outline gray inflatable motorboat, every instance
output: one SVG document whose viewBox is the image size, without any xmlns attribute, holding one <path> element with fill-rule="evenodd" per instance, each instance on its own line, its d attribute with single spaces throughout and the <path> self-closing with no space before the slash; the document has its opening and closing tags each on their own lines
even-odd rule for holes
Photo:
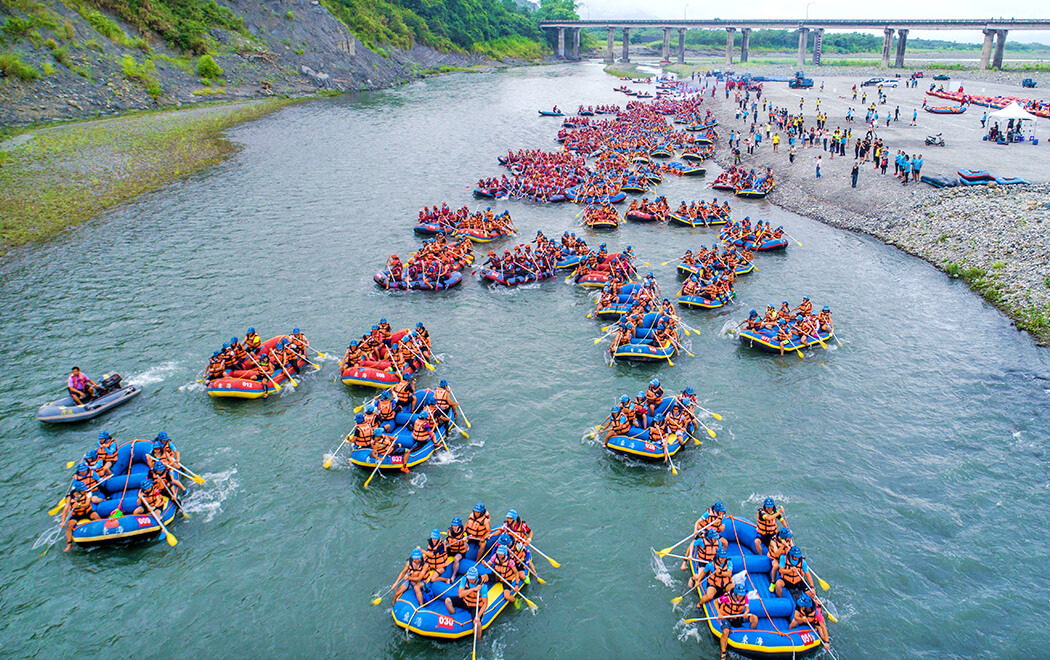
<svg viewBox="0 0 1050 660">
<path fill-rule="evenodd" d="M 83 421 L 93 418 L 132 399 L 141 392 L 141 387 L 133 385 L 121 387 L 121 374 L 106 374 L 98 387 L 101 391 L 99 395 L 84 404 L 77 405 L 70 395 L 43 405 L 38 411 L 37 417 L 40 421 L 50 423 L 63 423 Z"/>
</svg>

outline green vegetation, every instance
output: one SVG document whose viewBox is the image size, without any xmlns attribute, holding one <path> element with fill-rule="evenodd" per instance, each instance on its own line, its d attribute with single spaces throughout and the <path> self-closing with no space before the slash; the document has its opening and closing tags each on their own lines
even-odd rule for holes
<svg viewBox="0 0 1050 660">
<path fill-rule="evenodd" d="M 199 59 L 196 66 L 197 75 L 202 79 L 208 81 L 220 78 L 224 73 L 222 68 L 216 63 L 211 55 L 206 54 Z"/>
<path fill-rule="evenodd" d="M 24 81 L 29 81 L 34 80 L 40 77 L 40 72 L 31 65 L 22 61 L 18 53 L 9 51 L 0 54 L 0 70 L 5 76 L 14 77 Z"/>
<path fill-rule="evenodd" d="M 487 41 L 474 44 L 474 50 L 487 58 L 497 60 L 507 58 L 526 60 L 534 60 L 542 57 L 543 51 L 542 46 L 536 41 L 520 35 L 510 35 Z"/>
<path fill-rule="evenodd" d="M 644 78 L 651 75 L 639 70 L 637 65 L 626 63 L 620 64 L 611 64 L 604 67 L 604 72 L 610 75 L 620 78 L 630 77 L 635 78 Z M 665 67 L 672 70 L 675 67 Z M 689 76 L 688 71 L 684 75 Z"/>
<path fill-rule="evenodd" d="M 123 73 L 126 78 L 140 82 L 148 94 L 153 98 L 157 98 L 162 94 L 163 90 L 156 76 L 156 70 L 155 65 L 151 59 L 147 59 L 141 67 L 132 55 L 125 53 L 120 62 L 121 68 Z"/>
<path fill-rule="evenodd" d="M 568 6 L 575 16 L 574 0 L 543 0 L 541 9 L 534 13 L 516 5 L 512 0 L 321 0 L 331 13 L 347 25 L 358 39 L 371 49 L 381 44 L 407 50 L 418 44 L 444 51 L 497 53 L 504 52 L 516 53 L 539 52 L 539 43 L 544 37 L 537 21 L 546 16 L 544 8 Z M 520 41 L 499 41 L 510 36 L 533 41 L 536 47 L 527 47 Z"/>
<path fill-rule="evenodd" d="M 56 71 L 55 67 L 48 62 L 46 62 L 41 65 L 41 69 L 44 75 L 47 76 L 53 75 Z"/>
<path fill-rule="evenodd" d="M 290 10 L 285 14 L 285 18 L 288 20 L 294 20 L 294 14 L 292 10 Z"/>
<path fill-rule="evenodd" d="M 0 169 L 0 247 L 5 248 L 48 237 L 66 228 L 89 220 L 105 210 L 221 160 L 237 148 L 221 135 L 231 126 L 256 119 L 297 101 L 286 99 L 269 99 L 264 101 L 134 114 L 113 119 L 90 121 L 36 129 L 29 141 L 9 151 L 0 151 L 7 162 Z"/>
<path fill-rule="evenodd" d="M 28 35 L 33 28 L 33 24 L 30 20 L 14 16 L 12 16 L 5 21 L 2 29 L 5 34 L 15 39 L 23 38 Z"/>
<path fill-rule="evenodd" d="M 93 0 L 100 6 L 112 11 L 141 32 L 151 30 L 159 35 L 173 48 L 200 56 L 208 51 L 208 30 L 212 27 L 218 27 L 246 35 L 242 19 L 229 9 L 218 5 L 212 0 Z M 66 0 L 78 3 L 82 7 L 83 0 Z M 106 36 L 110 36 L 100 30 Z"/>
</svg>

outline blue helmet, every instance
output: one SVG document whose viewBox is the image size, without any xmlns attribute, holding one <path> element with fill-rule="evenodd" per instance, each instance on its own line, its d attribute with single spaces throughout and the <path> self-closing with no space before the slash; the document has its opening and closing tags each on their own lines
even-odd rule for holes
<svg viewBox="0 0 1050 660">
<path fill-rule="evenodd" d="M 84 492 L 88 490 L 87 485 L 79 481 L 73 483 L 72 489 L 77 492 Z"/>
<path fill-rule="evenodd" d="M 151 480 L 147 479 L 141 483 L 140 488 L 141 491 L 151 491 L 155 483 Z"/>
<path fill-rule="evenodd" d="M 500 556 L 504 556 L 507 555 L 508 549 L 507 551 L 507 546 L 503 545 L 499 545 L 496 550 L 496 554 Z"/>
<path fill-rule="evenodd" d="M 463 521 L 461 517 L 457 516 L 451 520 L 451 526 L 454 527 L 462 527 L 463 525 Z"/>
<path fill-rule="evenodd" d="M 300 330 L 297 326 L 296 328 L 293 328 L 292 333 L 293 334 L 300 334 Z"/>
<path fill-rule="evenodd" d="M 247 332 L 250 334 L 254 334 L 256 331 L 254 327 L 250 327 Z"/>
<path fill-rule="evenodd" d="M 224 349 L 230 349 L 231 347 L 230 343 L 224 343 L 223 348 Z"/>
<path fill-rule="evenodd" d="M 416 328 L 423 328 L 423 324 L 422 322 L 418 322 L 417 321 Z"/>
<path fill-rule="evenodd" d="M 100 431 L 98 434 L 98 439 L 101 440 L 107 440 L 111 438 L 110 434 L 106 431 Z"/>
<path fill-rule="evenodd" d="M 716 539 L 720 537 L 718 531 L 712 528 L 708 528 L 704 536 L 709 539 Z"/>
<path fill-rule="evenodd" d="M 694 390 L 692 386 L 687 386 L 685 389 L 685 393 L 688 395 L 692 395 L 694 394 Z"/>
<path fill-rule="evenodd" d="M 363 414 L 358 413 L 355 417 L 355 421 L 358 423 L 362 423 L 365 419 L 364 414 Z"/>
<path fill-rule="evenodd" d="M 512 538 L 508 533 L 503 533 L 498 537 L 497 542 L 500 545 L 510 546 L 513 542 Z"/>
<path fill-rule="evenodd" d="M 803 593 L 800 596 L 796 602 L 797 607 L 808 609 L 814 606 L 814 603 L 811 597 Z"/>
<path fill-rule="evenodd" d="M 373 330 L 379 330 L 378 325 L 374 325 L 370 328 Z"/>
<path fill-rule="evenodd" d="M 715 501 L 712 507 L 713 510 L 718 513 L 724 513 L 726 510 L 724 503 L 721 501 Z"/>
<path fill-rule="evenodd" d="M 231 337 L 230 344 L 238 343 L 238 338 L 236 337 Z"/>
<path fill-rule="evenodd" d="M 615 413 L 619 411 L 619 408 L 615 406 L 614 405 L 611 409 L 611 413 L 615 414 Z"/>
<path fill-rule="evenodd" d="M 625 394 L 620 397 L 620 401 L 623 403 L 627 403 L 631 400 L 630 399 L 629 395 Z"/>
<path fill-rule="evenodd" d="M 658 378 L 655 378 L 651 380 L 650 385 L 654 387 L 658 387 L 660 386 L 660 382 Z"/>
<path fill-rule="evenodd" d="M 746 587 L 742 584 L 736 584 L 733 589 L 733 593 L 738 596 L 744 596 L 748 593 Z"/>
<path fill-rule="evenodd" d="M 160 461 L 156 461 L 152 469 L 157 473 L 162 474 L 166 472 L 168 468 L 164 463 Z"/>
<path fill-rule="evenodd" d="M 439 387 L 446 388 L 450 385 L 446 379 L 441 379 L 439 383 Z"/>
<path fill-rule="evenodd" d="M 797 546 L 792 546 L 788 554 L 793 558 L 797 558 L 802 557 L 801 549 Z"/>
<path fill-rule="evenodd" d="M 716 553 L 716 558 L 719 559 L 724 559 L 728 558 L 728 554 L 726 550 L 723 548 L 719 548 Z"/>
<path fill-rule="evenodd" d="M 164 446 L 162 442 L 158 440 L 155 440 L 152 446 L 152 447 L 154 451 L 159 450 L 163 450 Z"/>
<path fill-rule="evenodd" d="M 163 431 L 158 434 L 158 435 L 156 439 L 162 442 L 166 442 L 169 441 L 169 437 L 167 433 Z"/>
<path fill-rule="evenodd" d="M 473 582 L 479 580 L 479 572 L 476 566 L 471 566 L 466 573 L 466 577 L 468 581 Z"/>
<path fill-rule="evenodd" d="M 750 311 L 749 316 L 757 316 L 758 314 L 757 310 L 753 309 L 751 310 Z"/>
<path fill-rule="evenodd" d="M 76 473 L 80 474 L 81 473 L 85 473 L 89 471 L 89 467 L 86 463 L 82 462 L 77 465 L 76 469 Z"/>
<path fill-rule="evenodd" d="M 698 537 L 694 539 L 693 545 L 699 547 L 703 545 L 703 537 Z"/>
<path fill-rule="evenodd" d="M 778 533 L 780 539 L 788 539 L 793 537 L 793 534 L 791 530 L 787 528 L 781 528 Z"/>
<path fill-rule="evenodd" d="M 478 503 L 473 507 L 473 511 L 479 513 L 483 513 L 486 511 L 485 506 L 483 503 Z"/>
<path fill-rule="evenodd" d="M 387 323 L 387 319 L 384 317 L 382 318 L 381 318 L 379 322 L 380 324 Z"/>
<path fill-rule="evenodd" d="M 654 419 L 654 421 L 658 422 L 662 422 L 664 419 L 664 415 L 661 413 L 657 413 Z"/>
<path fill-rule="evenodd" d="M 220 351 L 214 351 L 212 357 L 214 358 L 219 356 L 220 355 Z"/>
<path fill-rule="evenodd" d="M 763 506 L 765 508 L 771 508 L 775 507 L 775 503 L 773 498 L 771 497 L 766 497 L 764 501 Z"/>
<path fill-rule="evenodd" d="M 87 460 L 92 461 L 96 460 L 98 456 L 98 452 L 97 449 L 92 449 L 87 452 L 86 456 L 85 456 Z"/>
<path fill-rule="evenodd" d="M 639 399 L 643 399 L 645 398 L 645 394 L 644 391 L 639 391 L 636 396 Z"/>
<path fill-rule="evenodd" d="M 370 403 L 371 404 L 368 404 L 365 410 L 366 414 L 371 414 L 376 412 L 376 409 L 375 405 Z"/>
<path fill-rule="evenodd" d="M 422 552 L 420 548 L 414 548 L 411 553 L 411 559 L 415 560 L 416 559 L 422 559 L 423 557 Z"/>
<path fill-rule="evenodd" d="M 830 313 L 830 307 L 827 305 L 826 304 L 823 308 L 823 311 L 829 311 Z"/>
<path fill-rule="evenodd" d="M 507 514 L 506 518 L 512 520 L 517 521 L 519 518 L 518 514 L 515 509 L 510 509 Z"/>
<path fill-rule="evenodd" d="M 430 539 L 432 540 L 436 540 L 440 539 L 441 535 L 441 530 L 437 528 L 433 529 L 430 535 Z"/>
</svg>

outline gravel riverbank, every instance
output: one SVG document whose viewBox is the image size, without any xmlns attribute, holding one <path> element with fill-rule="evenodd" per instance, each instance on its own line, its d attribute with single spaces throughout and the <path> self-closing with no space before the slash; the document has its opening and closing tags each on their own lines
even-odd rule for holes
<svg viewBox="0 0 1050 660">
<path fill-rule="evenodd" d="M 821 147 L 798 148 L 795 163 L 789 163 L 787 136 L 781 132 L 782 142 L 777 153 L 765 138 L 750 156 L 743 147 L 741 164 L 758 169 L 773 167 L 778 185 L 768 201 L 794 212 L 841 228 L 868 234 L 925 260 L 953 277 L 960 277 L 1042 344 L 1050 346 L 1050 170 L 1044 165 L 1050 154 L 1045 140 L 1003 147 L 980 141 L 982 107 L 971 107 L 967 116 L 943 116 L 926 114 L 920 109 L 927 84 L 915 89 L 888 89 L 888 104 L 878 106 L 881 115 L 900 107 L 900 120 L 875 129 L 890 150 L 891 166 L 886 176 L 874 169 L 871 162 L 861 162 L 857 189 L 851 187 L 850 174 L 854 161 L 852 139 L 845 157 L 833 157 Z M 851 86 L 864 78 L 854 75 L 829 77 L 815 77 L 816 85 L 812 90 L 790 90 L 785 83 L 765 83 L 762 97 L 797 114 L 801 97 L 807 127 L 813 124 L 818 97 L 830 131 L 851 126 L 855 138 L 865 135 L 864 109 L 851 99 Z M 986 169 L 999 176 L 1022 176 L 1034 185 L 1016 186 L 980 186 L 938 190 L 924 184 L 902 185 L 892 174 L 892 155 L 898 149 L 924 156 L 926 174 L 953 174 L 957 168 Z M 720 91 L 715 97 L 721 146 L 715 159 L 726 168 L 733 159 L 725 145 L 731 131 L 748 131 L 751 121 L 736 120 L 734 96 Z M 1021 88 L 984 80 L 977 82 L 952 80 L 952 89 L 962 84 L 985 93 L 1021 95 Z M 923 145 L 926 134 L 942 132 L 949 147 L 940 149 Z M 843 116 L 850 105 L 860 120 L 847 125 Z M 822 177 L 816 178 L 816 157 L 822 157 Z M 911 126 L 912 109 L 918 109 L 918 126 Z M 952 72 L 958 79 L 968 72 Z M 870 103 L 875 89 L 868 87 Z"/>
</svg>

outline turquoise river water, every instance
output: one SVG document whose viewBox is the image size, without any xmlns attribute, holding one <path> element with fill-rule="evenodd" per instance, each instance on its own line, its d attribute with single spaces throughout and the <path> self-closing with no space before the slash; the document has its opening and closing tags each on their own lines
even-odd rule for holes
<svg viewBox="0 0 1050 660">
<path fill-rule="evenodd" d="M 230 132 L 243 149 L 227 162 L 124 206 L 43 246 L 17 251 L 0 265 L 1 438 L 0 637 L 3 656 L 296 657 L 464 658 L 470 643 L 438 643 L 404 635 L 370 598 L 393 580 L 410 548 L 481 500 L 498 516 L 513 506 L 535 527 L 537 545 L 563 565 L 536 564 L 548 584 L 528 587 L 539 611 L 507 609 L 481 641 L 482 658 L 716 658 L 718 645 L 706 630 L 682 625 L 669 599 L 685 590 L 674 560 L 655 561 L 652 552 L 686 535 L 697 513 L 721 498 L 733 513 L 750 519 L 766 494 L 784 503 L 797 541 L 832 590 L 822 593 L 841 621 L 830 627 L 835 658 L 1044 658 L 1048 622 L 1050 356 L 958 281 L 873 239 L 833 229 L 762 202 L 733 201 L 735 211 L 783 224 L 804 246 L 757 258 L 760 271 L 738 280 L 739 307 L 682 314 L 698 331 L 673 367 L 605 365 L 588 293 L 557 279 L 515 290 L 490 290 L 471 277 L 460 288 L 436 295 L 382 292 L 370 280 L 388 254 L 413 250 L 412 220 L 423 205 L 468 203 L 475 180 L 501 172 L 494 158 L 512 147 L 554 147 L 555 121 L 537 119 L 537 108 L 625 101 L 597 64 L 442 76 L 383 92 L 308 102 Z M 408 477 L 398 474 L 361 490 L 365 475 L 349 468 L 321 469 L 322 459 L 351 427 L 351 410 L 369 394 L 339 385 L 334 361 L 267 401 L 222 401 L 208 398 L 194 380 L 214 347 L 253 324 L 265 337 L 300 326 L 316 346 L 337 353 L 383 315 L 397 328 L 425 320 L 446 363 L 420 378 L 424 387 L 448 377 L 472 424 L 470 435 Z M 178 546 L 156 543 L 87 552 L 32 546 L 54 523 L 45 515 L 69 480 L 65 463 L 82 455 L 101 428 L 121 439 L 171 433 L 189 466 L 208 478 L 188 499 L 192 519 L 175 524 Z M 627 465 L 584 436 L 622 392 L 635 392 L 656 373 L 672 391 L 693 384 L 705 406 L 723 414 L 716 437 L 679 455 L 677 478 L 661 465 Z M 723 333 L 750 309 L 806 295 L 833 308 L 842 345 L 779 358 L 748 350 Z M 715 238 L 712 230 L 627 225 L 599 240 L 575 224 L 578 207 L 503 201 L 526 238 L 571 229 L 616 248 L 630 243 L 668 291 L 676 282 L 673 266 L 658 265 Z M 140 398 L 100 419 L 59 429 L 36 422 L 35 408 L 59 392 L 74 362 L 94 376 L 114 368 L 145 387 Z M 678 179 L 658 189 L 673 201 L 712 196 L 703 180 Z"/>
</svg>

